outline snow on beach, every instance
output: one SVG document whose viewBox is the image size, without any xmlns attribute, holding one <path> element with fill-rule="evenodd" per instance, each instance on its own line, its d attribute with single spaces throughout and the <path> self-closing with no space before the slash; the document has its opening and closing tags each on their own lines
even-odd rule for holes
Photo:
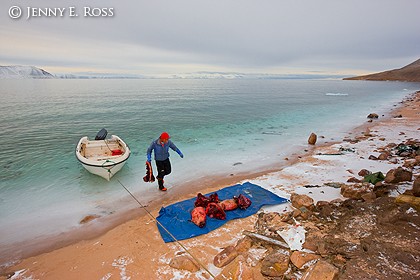
<svg viewBox="0 0 420 280">
<path fill-rule="evenodd" d="M 44 254 L 26 259 L 15 265 L 7 268 L 1 275 L 0 279 L 15 273 L 12 279 L 69 279 L 80 278 L 110 279 L 114 277 L 121 279 L 208 279 L 209 277 L 204 270 L 192 273 L 171 268 L 168 264 L 173 257 L 186 253 L 175 243 L 165 244 L 160 238 L 155 225 L 147 215 L 119 226 L 100 237 L 78 243 Z M 411 138 L 418 138 L 420 128 L 418 110 L 418 104 L 404 103 L 401 110 L 412 110 L 400 118 L 391 118 L 382 122 L 380 118 L 349 133 L 349 139 L 356 139 L 360 141 L 345 141 L 331 145 L 308 147 L 308 154 L 297 158 L 296 162 L 277 171 L 244 180 L 261 186 L 283 197 L 289 198 L 291 193 L 306 194 L 316 201 L 328 201 L 336 199 L 344 199 L 340 194 L 340 189 L 329 183 L 345 182 L 351 177 L 357 177 L 357 173 L 362 169 L 367 169 L 373 172 L 381 171 L 384 175 L 387 171 L 400 165 L 402 163 L 368 159 L 370 155 L 379 155 L 378 149 L 389 143 L 399 143 Z M 213 258 L 221 249 L 233 244 L 241 238 L 243 230 L 253 230 L 257 214 L 244 219 L 230 221 L 224 226 L 206 235 L 183 241 L 182 244 L 208 268 L 212 274 L 217 275 L 221 270 L 212 264 Z M 293 209 L 289 203 L 262 208 L 264 212 L 275 211 L 281 213 Z M 412 186 L 401 183 L 399 193 Z M 218 190 L 220 186 L 203 190 L 204 193 Z M 156 217 L 158 208 L 151 211 Z M 417 166 L 412 173 L 420 173 Z"/>
</svg>

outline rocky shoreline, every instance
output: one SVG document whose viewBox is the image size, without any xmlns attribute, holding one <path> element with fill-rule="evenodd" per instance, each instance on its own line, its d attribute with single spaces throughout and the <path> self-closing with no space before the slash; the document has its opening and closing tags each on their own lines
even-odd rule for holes
<svg viewBox="0 0 420 280">
<path fill-rule="evenodd" d="M 420 165 L 420 140 L 410 140 L 397 145 L 389 144 L 383 148 L 383 153 L 387 153 L 389 160 L 401 162 L 403 166 L 391 170 L 376 182 L 370 182 L 373 173 L 363 168 L 358 175 L 362 178 L 351 177 L 347 183 L 338 183 L 330 187 L 341 188 L 341 193 L 347 200 L 319 201 L 315 204 L 313 199 L 306 195 L 292 194 L 291 202 L 295 210 L 281 214 L 276 212 L 260 213 L 252 231 L 244 232 L 245 236 L 234 244 L 229 245 L 215 256 L 213 262 L 215 266 L 224 269 L 215 279 L 303 279 L 307 280 L 328 279 L 409 279 L 420 277 L 418 262 L 420 258 L 420 217 L 417 213 L 420 209 L 420 175 L 413 181 L 413 170 Z M 304 228 L 306 239 L 299 250 L 293 250 L 279 233 L 292 230 L 296 238 L 300 237 L 296 228 Z M 173 259 L 170 264 L 174 268 L 198 271 L 199 267 L 185 255 Z M 393 191 L 398 190 L 398 183 L 412 183 L 412 188 L 396 198 L 388 195 Z M 309 188 L 318 186 L 305 186 Z"/>
</svg>

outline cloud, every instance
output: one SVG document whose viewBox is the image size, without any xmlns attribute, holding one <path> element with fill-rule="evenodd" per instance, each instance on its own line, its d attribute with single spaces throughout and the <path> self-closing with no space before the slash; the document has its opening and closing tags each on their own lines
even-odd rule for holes
<svg viewBox="0 0 420 280">
<path fill-rule="evenodd" d="M 262 1 L 248 0 L 202 1 L 198 0 L 156 1 L 59 1 L 23 1 L 18 4 L 23 7 L 64 7 L 75 6 L 80 13 L 85 6 L 113 8 L 114 16 L 109 18 L 91 18 L 80 16 L 76 18 L 36 18 L 16 20 L 0 17 L 2 46 L 0 46 L 0 63 L 17 61 L 38 62 L 44 61 L 45 65 L 101 69 L 111 69 L 139 73 L 174 73 L 186 70 L 198 70 L 221 69 L 237 71 L 288 71 L 292 69 L 299 71 L 320 69 L 334 71 L 346 69 L 384 70 L 390 67 L 400 67 L 418 58 L 420 42 L 420 26 L 417 22 L 417 13 L 420 9 L 420 2 L 415 0 L 386 1 L 329 1 L 325 0 L 313 1 L 306 0 L 296 1 L 289 0 L 279 1 L 272 0 Z M 6 12 L 11 4 L 2 2 L 0 8 Z"/>
</svg>

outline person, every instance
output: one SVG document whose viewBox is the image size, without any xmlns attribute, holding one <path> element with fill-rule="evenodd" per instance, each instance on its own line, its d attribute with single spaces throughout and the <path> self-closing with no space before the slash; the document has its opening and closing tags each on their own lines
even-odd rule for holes
<svg viewBox="0 0 420 280">
<path fill-rule="evenodd" d="M 154 157 L 158 173 L 156 177 L 158 181 L 159 190 L 164 191 L 168 190 L 164 186 L 164 176 L 171 174 L 171 164 L 169 158 L 169 148 L 177 152 L 182 159 L 184 156 L 183 154 L 170 139 L 169 133 L 163 131 L 159 138 L 153 141 L 147 150 L 147 161 L 151 164 L 151 155 L 154 150 Z"/>
</svg>

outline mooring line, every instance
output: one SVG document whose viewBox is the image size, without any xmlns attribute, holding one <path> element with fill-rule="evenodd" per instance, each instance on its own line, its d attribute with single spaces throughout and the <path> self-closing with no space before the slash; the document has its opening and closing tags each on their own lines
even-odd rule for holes
<svg viewBox="0 0 420 280">
<path fill-rule="evenodd" d="M 215 280 L 215 276 L 211 273 L 207 267 L 202 264 L 183 244 L 178 240 L 176 238 L 169 230 L 156 219 L 153 215 L 132 193 L 124 186 L 119 179 L 116 179 L 119 183 L 130 195 L 141 207 L 141 208 L 145 210 L 149 216 L 167 232 L 173 240 L 187 252 L 201 267 Z"/>
</svg>

